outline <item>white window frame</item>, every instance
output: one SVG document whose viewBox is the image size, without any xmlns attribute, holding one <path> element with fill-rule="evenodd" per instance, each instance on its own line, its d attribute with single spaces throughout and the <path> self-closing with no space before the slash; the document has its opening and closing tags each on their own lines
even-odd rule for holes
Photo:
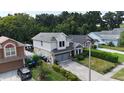
<svg viewBox="0 0 124 93">
<path fill-rule="evenodd" d="M 4 45 L 4 57 L 10 57 L 17 56 L 16 45 L 12 43 L 8 43 Z M 15 54 L 13 55 L 11 55 L 7 56 L 6 53 L 6 46 L 10 44 L 13 45 L 15 50 Z"/>
<path fill-rule="evenodd" d="M 65 47 L 65 41 L 59 41 L 59 45 L 60 49 L 62 47 Z M 61 46 L 60 45 L 61 42 Z"/>
</svg>

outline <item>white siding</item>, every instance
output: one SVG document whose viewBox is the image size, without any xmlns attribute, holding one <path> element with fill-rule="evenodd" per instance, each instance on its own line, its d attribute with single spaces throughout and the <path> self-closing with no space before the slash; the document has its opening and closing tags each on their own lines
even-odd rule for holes
<svg viewBox="0 0 124 93">
<path fill-rule="evenodd" d="M 52 51 L 52 50 L 57 48 L 58 50 L 65 49 L 67 49 L 65 48 L 69 46 L 69 41 L 67 41 L 66 37 L 63 35 L 59 36 L 55 39 L 58 41 L 46 42 L 43 41 L 43 46 L 41 45 L 41 41 L 39 41 L 33 40 L 33 44 L 34 48 L 38 48 L 43 49 L 48 51 Z M 59 43 L 60 41 L 64 41 L 65 42 L 65 46 L 63 47 L 59 47 Z"/>
<path fill-rule="evenodd" d="M 57 42 L 51 42 L 51 50 L 58 48 L 57 47 Z"/>
<path fill-rule="evenodd" d="M 67 44 L 66 41 L 67 43 L 66 38 L 63 34 L 61 37 L 60 35 L 57 39 L 56 37 L 57 41 L 57 48 L 58 50 L 65 49 L 66 49 Z M 63 47 L 59 47 L 59 43 L 60 41 L 64 41 L 65 42 L 65 46 Z"/>
<path fill-rule="evenodd" d="M 38 48 L 43 49 L 49 51 L 51 51 L 51 43 L 45 42 L 43 42 L 43 46 L 41 46 L 41 42 L 39 41 L 38 41 L 33 40 L 33 44 L 34 48 Z"/>
</svg>

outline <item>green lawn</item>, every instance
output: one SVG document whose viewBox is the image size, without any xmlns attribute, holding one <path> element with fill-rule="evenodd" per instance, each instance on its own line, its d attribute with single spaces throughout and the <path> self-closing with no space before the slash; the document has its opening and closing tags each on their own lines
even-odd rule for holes
<svg viewBox="0 0 124 93">
<path fill-rule="evenodd" d="M 112 76 L 112 78 L 117 79 L 123 81 L 124 81 L 124 68 L 122 69 L 116 73 L 116 74 Z"/>
<path fill-rule="evenodd" d="M 118 56 L 118 60 L 120 63 L 124 62 L 124 54 L 112 53 L 117 56 Z"/>
<path fill-rule="evenodd" d="M 116 50 L 124 52 L 124 47 L 113 47 L 105 45 L 100 45 L 101 48 L 106 48 Z"/>
<path fill-rule="evenodd" d="M 114 68 L 115 66 L 116 68 L 116 64 L 111 62 L 100 59 L 99 58 L 91 57 L 91 68 L 96 71 L 102 74 L 104 74 L 108 72 Z M 82 65 L 88 66 L 88 58 L 83 59 L 85 60 L 80 60 L 79 63 L 84 64 Z"/>
<path fill-rule="evenodd" d="M 124 24 L 120 24 L 120 27 L 123 28 L 124 28 Z"/>
<path fill-rule="evenodd" d="M 45 64 L 45 68 L 42 69 L 44 69 L 49 73 L 46 74 L 46 78 L 42 79 L 42 81 L 66 81 L 67 80 L 66 77 L 65 77 L 60 73 L 57 72 L 53 70 L 51 65 L 47 64 Z M 40 70 L 41 70 L 40 66 L 36 66 L 38 67 L 32 69 L 32 75 L 35 80 L 40 80 L 39 77 L 39 73 L 41 73 Z"/>
<path fill-rule="evenodd" d="M 123 51 L 124 53 L 124 48 L 122 47 L 112 47 L 105 45 L 100 45 L 101 48 L 113 49 L 114 50 Z M 121 62 L 119 63 L 124 62 L 124 54 L 114 53 L 113 54 L 117 56 L 118 56 L 118 61 Z"/>
</svg>

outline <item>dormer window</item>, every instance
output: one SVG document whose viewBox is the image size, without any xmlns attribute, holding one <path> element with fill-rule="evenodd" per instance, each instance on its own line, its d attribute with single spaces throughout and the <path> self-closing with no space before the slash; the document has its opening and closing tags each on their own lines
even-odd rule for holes
<svg viewBox="0 0 124 93">
<path fill-rule="evenodd" d="M 64 47 L 65 46 L 65 42 L 63 41 L 59 41 L 59 47 Z"/>
<path fill-rule="evenodd" d="M 16 56 L 16 46 L 13 44 L 7 44 L 6 46 L 5 44 L 4 51 L 5 57 L 9 57 Z"/>
</svg>

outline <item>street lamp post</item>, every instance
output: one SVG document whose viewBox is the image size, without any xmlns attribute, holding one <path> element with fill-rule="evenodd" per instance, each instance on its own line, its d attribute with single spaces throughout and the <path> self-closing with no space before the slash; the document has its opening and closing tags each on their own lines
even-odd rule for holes
<svg viewBox="0 0 124 93">
<path fill-rule="evenodd" d="M 87 41 L 89 48 L 89 64 L 88 62 L 89 66 L 89 81 L 91 81 L 91 42 L 89 41 Z"/>
</svg>

